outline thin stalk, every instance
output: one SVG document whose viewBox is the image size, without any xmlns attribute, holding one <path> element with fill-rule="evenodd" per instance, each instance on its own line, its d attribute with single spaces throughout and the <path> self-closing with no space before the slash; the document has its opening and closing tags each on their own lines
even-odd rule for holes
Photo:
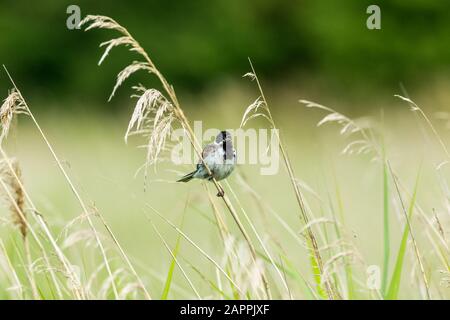
<svg viewBox="0 0 450 320">
<path fill-rule="evenodd" d="M 139 286 L 148 300 L 152 299 L 149 293 L 145 287 L 141 279 L 138 275 L 133 265 L 126 254 L 125 253 L 122 247 L 113 233 L 111 229 L 104 219 L 102 215 L 98 213 L 98 216 L 100 219 L 105 228 L 111 237 L 128 266 L 137 280 L 139 284 Z"/>
<path fill-rule="evenodd" d="M 445 144 L 437 131 L 433 125 L 431 121 L 422 109 L 413 101 L 407 97 L 406 98 L 399 95 L 394 95 L 397 97 L 409 103 L 412 109 L 412 111 L 419 111 L 419 112 L 422 116 L 432 131 L 441 146 L 445 153 L 448 159 L 450 159 L 450 154 Z"/>
<path fill-rule="evenodd" d="M 166 79 L 156 67 L 155 65 L 148 55 L 136 39 L 123 27 L 123 33 L 133 41 L 141 48 L 141 53 L 144 58 L 150 67 L 152 71 L 160 81 L 163 87 L 173 104 L 174 108 L 174 113 L 179 120 L 183 128 L 187 131 L 187 135 L 197 155 L 211 177 L 211 180 L 214 184 L 225 205 L 232 216 L 245 239 L 251 252 L 253 259 L 256 260 L 257 254 L 255 249 L 248 235 L 242 225 L 236 212 L 228 198 L 224 194 L 223 188 L 213 176 L 211 170 L 205 162 L 202 156 L 202 149 L 187 118 L 184 113 L 178 101 L 174 88 L 170 85 Z M 263 275 L 263 280 L 267 296 L 270 298 L 271 296 L 267 279 Z"/>
<path fill-rule="evenodd" d="M 230 212 L 235 222 L 243 236 L 249 248 L 252 258 L 253 262 L 256 262 L 257 258 L 257 254 L 256 250 L 251 241 L 251 239 L 241 221 L 235 210 L 230 203 L 230 205 L 232 210 Z M 271 294 L 269 288 L 268 282 L 264 273 L 262 273 L 261 277 L 263 282 L 266 294 L 269 300 L 270 298 L 271 300 Z"/>
<path fill-rule="evenodd" d="M 336 235 L 339 239 L 341 238 L 350 243 L 352 241 L 347 232 L 346 228 L 342 198 L 335 171 L 334 166 L 332 166 L 331 169 L 335 188 L 338 212 L 342 224 L 343 234 L 341 234 L 339 227 L 336 223 L 334 226 Z M 352 267 L 347 258 L 348 257 L 344 257 L 345 270 L 347 287 L 348 297 L 349 300 L 353 300 L 355 297 L 355 289 L 354 284 Z M 330 204 L 331 211 L 335 219 L 335 217 L 332 202 L 330 195 L 328 195 Z M 344 246 L 342 245 L 340 250 L 344 250 Z"/>
<path fill-rule="evenodd" d="M 390 243 L 389 220 L 389 191 L 388 176 L 386 159 L 384 157 L 383 166 L 383 236 L 384 250 L 383 267 L 382 282 L 382 286 L 381 290 L 384 297 L 387 292 L 387 286 L 389 271 L 390 249 Z"/>
<path fill-rule="evenodd" d="M 24 187 L 21 180 L 17 175 L 8 157 L 0 145 L 0 152 L 5 160 L 10 170 L 24 194 L 33 212 L 33 216 L 41 226 L 48 239 L 55 251 L 58 258 L 62 264 L 68 276 L 72 283 L 72 290 L 76 299 L 84 299 L 85 295 L 73 270 L 70 263 L 58 246 L 46 224 L 42 217 L 38 212 L 28 193 Z M 17 211 L 21 216 L 31 234 L 40 248 L 46 262 L 49 267 L 52 278 L 56 286 L 59 296 L 62 297 L 61 290 L 57 284 L 57 280 L 50 263 L 50 261 L 46 253 L 43 245 L 33 227 L 29 223 L 21 209 L 15 204 Z M 13 199 L 2 178 L 0 182 L 10 198 Z"/>
<path fill-rule="evenodd" d="M 8 255 L 5 247 L 4 246 L 2 239 L 0 239 L 0 247 L 2 250 L 7 263 L 9 268 L 12 275 L 12 280 L 11 280 L 14 286 L 15 283 L 15 287 L 17 287 L 18 294 L 22 299 L 26 298 L 24 296 L 23 287 L 17 274 L 14 268 Z"/>
<path fill-rule="evenodd" d="M 195 294 L 197 298 L 201 300 L 202 299 L 200 295 L 190 279 L 183 268 L 180 264 L 174 253 L 167 243 L 158 230 L 151 219 L 149 219 L 150 222 L 155 232 L 163 243 L 165 247 L 175 262 L 182 273 L 184 277 Z"/>
<path fill-rule="evenodd" d="M 306 226 L 310 221 L 308 215 L 306 211 L 302 195 L 297 183 L 292 165 L 288 156 L 287 151 L 280 137 L 278 130 L 274 130 L 276 135 L 285 165 L 287 171 L 290 178 L 291 183 L 295 193 L 296 199 L 300 208 L 301 216 Z M 313 232 L 311 228 L 307 227 L 307 233 L 308 237 L 313 250 L 313 254 L 317 262 L 318 268 L 321 275 L 324 270 L 322 258 L 318 248 L 318 244 Z M 273 127 L 276 128 L 275 124 L 273 119 L 266 99 L 261 85 L 258 77 L 252 63 L 249 58 L 249 63 L 251 67 L 253 74 L 255 75 L 255 79 L 263 101 L 265 103 L 269 118 Z M 332 287 L 329 281 L 325 281 L 325 286 L 329 299 L 334 299 L 335 295 L 337 294 Z"/>
<path fill-rule="evenodd" d="M 161 214 L 154 208 L 151 206 L 147 204 L 148 207 L 155 212 L 156 216 L 157 215 L 168 224 L 193 246 L 208 260 L 230 281 L 233 283 L 233 284 L 242 295 L 244 295 L 244 293 L 240 288 L 234 281 L 218 263 L 209 255 L 194 242 L 181 230 Z"/>
<path fill-rule="evenodd" d="M 407 246 L 407 242 L 409 235 L 409 229 L 407 224 L 405 223 L 401 240 L 397 255 L 395 266 L 386 296 L 386 299 L 393 300 L 397 300 L 398 292 L 400 288 L 401 279 L 403 268 L 404 257 L 406 252 Z M 419 169 L 414 188 L 410 202 L 408 210 L 408 218 L 411 222 L 415 204 L 419 182 L 420 172 L 420 167 Z"/>
<path fill-rule="evenodd" d="M 230 201 L 225 195 L 222 187 L 212 175 L 211 170 L 205 162 L 202 156 L 202 149 L 187 118 L 184 113 L 178 101 L 174 88 L 168 82 L 161 72 L 157 68 L 146 52 L 135 38 L 129 33 L 127 29 L 118 24 L 117 22 L 110 18 L 106 17 L 114 25 L 113 29 L 117 30 L 125 36 L 125 38 L 129 39 L 128 43 L 132 43 L 132 50 L 141 54 L 148 66 L 149 73 L 154 74 L 159 80 L 164 90 L 168 96 L 168 102 L 172 103 L 174 116 L 179 122 L 185 131 L 197 155 L 211 177 L 211 180 L 214 184 L 225 205 L 235 221 L 236 221 L 241 232 L 245 231 L 239 225 L 239 220 L 235 211 Z M 253 256 L 256 260 L 256 252 L 245 232 L 243 234 Z M 268 281 L 264 277 L 265 288 L 267 297 L 270 297 L 270 292 L 268 286 Z"/>
<path fill-rule="evenodd" d="M 35 125 L 42 138 L 47 146 L 52 156 L 56 162 L 58 167 L 69 185 L 71 189 L 78 201 L 87 219 L 89 225 L 99 246 L 107 271 L 111 280 L 113 291 L 117 300 L 119 296 L 115 283 L 109 262 L 106 253 L 105 249 L 98 233 L 90 216 L 89 210 L 88 210 L 86 205 L 76 189 L 72 181 L 67 173 L 49 141 L 37 121 L 19 89 L 12 78 L 5 66 L 3 66 L 11 82 L 15 88 L 25 106 L 32 121 Z"/>
<path fill-rule="evenodd" d="M 426 276 L 425 270 L 415 238 L 409 218 L 401 196 L 397 181 L 397 177 L 394 174 L 391 167 L 389 162 L 388 161 L 388 166 L 393 179 L 394 183 L 402 208 L 402 212 L 404 213 L 406 221 L 412 241 L 414 249 L 415 254 L 420 268 L 421 273 L 425 288 L 426 295 L 428 300 L 432 299 L 431 298 L 428 280 Z"/>
<path fill-rule="evenodd" d="M 239 200 L 227 181 L 226 182 L 226 183 L 236 201 L 241 208 L 241 210 L 243 214 L 260 244 L 268 258 L 270 262 L 273 266 L 278 274 L 280 278 L 282 283 L 286 290 L 290 299 L 292 300 L 293 298 L 290 291 L 285 278 L 276 264 L 270 253 L 259 235 L 257 231 Z"/>
<path fill-rule="evenodd" d="M 32 265 L 32 259 L 30 250 L 29 241 L 28 237 L 25 235 L 22 236 L 24 246 L 24 250 L 25 254 L 27 267 L 28 271 L 30 284 L 33 296 L 35 300 L 38 300 L 39 298 L 36 282 Z"/>
<path fill-rule="evenodd" d="M 210 193 L 210 191 L 207 184 L 204 184 L 205 190 L 207 194 L 213 210 L 215 219 L 215 222 L 219 230 L 219 233 L 223 244 L 225 244 L 227 240 L 230 235 L 230 233 L 226 224 Z M 239 300 L 240 298 L 239 293 L 234 287 L 232 282 L 230 282 L 235 298 Z M 229 259 L 227 259 L 226 266 L 226 271 L 231 274 L 232 273 L 232 269 L 231 264 Z"/>
</svg>

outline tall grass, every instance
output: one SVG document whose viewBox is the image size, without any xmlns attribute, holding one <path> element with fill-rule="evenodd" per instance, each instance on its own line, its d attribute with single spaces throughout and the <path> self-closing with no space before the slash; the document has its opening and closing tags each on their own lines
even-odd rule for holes
<svg viewBox="0 0 450 320">
<path fill-rule="evenodd" d="M 393 150 L 386 148 L 385 129 L 373 118 L 354 119 L 332 108 L 306 100 L 300 100 L 306 107 L 324 113 L 316 125 L 337 124 L 340 132 L 331 136 L 334 144 L 345 138 L 346 144 L 342 150 L 343 157 L 359 156 L 367 171 L 375 168 L 381 200 L 377 193 L 376 219 L 382 227 L 373 244 L 382 253 L 374 259 L 352 235 L 355 215 L 348 214 L 353 201 L 348 195 L 347 182 L 330 162 L 332 174 L 328 181 L 324 171 L 319 184 L 325 188 L 313 188 L 298 175 L 306 164 L 294 161 L 287 153 L 297 147 L 276 130 L 275 134 L 285 170 L 281 177 L 292 195 L 282 195 L 283 205 L 279 207 L 267 199 L 256 184 L 240 169 L 223 185 L 215 180 L 198 187 L 192 198 L 190 193 L 183 207 L 181 223 L 177 224 L 155 203 L 146 200 L 138 205 L 144 213 L 149 231 L 156 235 L 158 244 L 167 255 L 156 257 L 168 265 L 161 273 L 139 263 L 139 258 L 129 254 L 130 248 L 122 244 L 121 233 L 116 234 L 108 222 L 104 211 L 89 203 L 62 160 L 24 95 L 5 68 L 13 87 L 0 108 L 0 194 L 10 217 L 2 217 L 11 238 L 0 239 L 0 297 L 27 299 L 167 299 L 175 298 L 254 299 L 351 299 L 448 298 L 449 258 L 448 235 L 448 201 L 450 194 L 443 170 L 450 158 L 445 142 L 428 115 L 409 98 L 399 97 L 410 105 L 420 125 L 423 121 L 446 159 L 433 164 L 432 169 L 440 183 L 439 187 L 446 202 L 439 213 L 423 205 L 420 197 L 426 182 L 417 175 L 413 187 L 409 187 L 394 160 Z M 124 125 L 126 143 L 137 135 L 145 141 L 144 189 L 148 191 L 149 167 L 160 165 L 169 149 L 169 139 L 175 127 L 182 127 L 201 162 L 201 147 L 174 89 L 144 49 L 125 27 L 109 17 L 89 15 L 80 23 L 87 29 L 109 29 L 118 33 L 118 37 L 100 44 L 105 49 L 98 64 L 102 64 L 114 47 L 126 46 L 140 58 L 120 71 L 109 100 L 113 98 L 125 81 L 138 71 L 144 71 L 159 81 L 155 88 L 148 88 L 140 84 L 132 87 L 137 100 L 128 125 Z M 18 118 L 28 119 L 45 146 L 81 211 L 60 230 L 41 207 L 37 206 L 21 175 L 19 158 L 10 156 L 7 148 L 8 136 L 14 122 Z M 248 126 L 259 118 L 272 129 L 280 129 L 278 119 L 269 103 L 253 64 L 249 60 L 251 71 L 245 75 L 255 82 L 259 97 L 243 111 L 241 127 Z M 372 287 L 368 285 L 368 265 L 379 264 L 381 277 Z M 200 228 L 204 224 L 212 226 L 213 234 L 204 235 Z M 396 252 L 395 265 L 391 266 L 391 252 Z M 194 233 L 186 224 L 195 224 Z"/>
<path fill-rule="evenodd" d="M 113 272 L 102 241 L 91 217 L 92 214 L 77 190 L 63 165 L 33 114 L 22 94 L 10 75 L 5 66 L 4 68 L 14 88 L 3 104 L 2 108 L 3 114 L 8 114 L 9 116 L 3 118 L 2 129 L 2 139 L 6 136 L 14 114 L 24 114 L 30 117 L 35 126 L 56 162 L 64 177 L 79 203 L 83 211 L 83 216 L 87 220 L 101 253 L 105 267 L 109 275 L 109 279 L 115 298 L 119 298 L 119 293 L 115 283 Z M 54 245 L 65 267 L 72 282 L 71 286 L 76 298 L 83 299 L 88 298 L 79 281 L 55 241 L 51 236 L 47 228 L 45 227 L 48 236 Z M 117 240 L 101 215 L 97 211 L 97 216 L 101 217 L 101 221 L 114 241 L 131 270 L 135 274 L 138 281 L 140 282 L 141 287 L 147 298 L 151 298 Z M 14 178 L 21 195 L 27 195 L 18 175 L 4 153 L 4 160 L 8 163 L 8 167 Z M 22 224 L 25 224 L 26 218 L 23 213 L 21 217 Z M 15 206 L 18 212 L 21 212 L 20 208 L 15 199 Z M 39 211 L 34 209 L 35 214 Z M 42 224 L 45 224 L 42 219 Z M 5 185 L 4 189 L 7 190 Z"/>
<path fill-rule="evenodd" d="M 99 62 L 100 65 L 113 47 L 122 45 L 131 47 L 130 51 L 136 51 L 145 61 L 134 62 L 121 71 L 117 77 L 117 81 L 110 98 L 114 96 L 117 89 L 129 76 L 140 70 L 144 70 L 156 76 L 164 90 L 165 95 L 153 87 L 148 89 L 140 85 L 134 88 L 137 94 L 138 101 L 136 105 L 125 135 L 125 142 L 130 135 L 140 134 L 145 136 L 148 140 L 147 147 L 147 157 L 145 165 L 145 176 L 147 176 L 147 166 L 157 163 L 161 152 L 165 149 L 166 140 L 171 133 L 174 122 L 178 123 L 185 131 L 200 160 L 212 177 L 211 171 L 202 158 L 201 147 L 187 118 L 179 103 L 174 89 L 159 70 L 142 47 L 125 28 L 109 17 L 88 15 L 79 25 L 87 25 L 86 31 L 94 28 L 111 29 L 119 32 L 121 36 L 103 43 L 99 46 L 107 46 Z M 213 177 L 211 180 L 216 188 L 220 197 L 237 225 L 249 247 L 253 261 L 256 263 L 257 257 L 256 250 L 247 232 L 228 197 L 224 193 L 223 188 Z M 266 274 L 262 271 L 261 276 L 264 286 L 266 297 L 270 299 L 271 295 Z"/>
</svg>

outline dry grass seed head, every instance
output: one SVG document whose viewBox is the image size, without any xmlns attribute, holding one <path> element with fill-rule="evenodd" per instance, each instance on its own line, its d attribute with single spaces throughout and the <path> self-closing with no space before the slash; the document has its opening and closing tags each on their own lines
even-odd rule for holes
<svg viewBox="0 0 450 320">
<path fill-rule="evenodd" d="M 139 97 L 127 129 L 125 136 L 125 141 L 127 141 L 129 136 L 138 134 L 144 136 L 147 140 L 145 147 L 147 151 L 146 162 L 146 167 L 152 164 L 156 164 L 159 160 L 159 156 L 165 149 L 167 139 L 171 134 L 172 130 L 172 126 L 176 118 L 173 112 L 173 105 L 163 96 L 161 92 L 155 89 L 145 89 L 142 87 L 135 88 L 138 93 L 144 91 Z"/>
<path fill-rule="evenodd" d="M 66 249 L 72 247 L 81 242 L 83 243 L 83 247 L 96 246 L 96 242 L 95 235 L 90 229 L 82 229 L 69 234 L 65 237 L 63 242 L 61 246 L 62 249 Z"/>
<path fill-rule="evenodd" d="M 267 107 L 265 103 L 261 98 L 262 97 L 258 97 L 253 103 L 248 106 L 243 115 L 240 126 L 241 128 L 244 127 L 249 120 L 259 117 L 263 117 L 267 119 L 269 123 L 273 126 L 273 122 L 270 118 L 266 113 L 267 109 Z M 262 112 L 258 112 L 259 109 L 262 109 Z"/>
<path fill-rule="evenodd" d="M 85 28 L 85 32 L 86 31 L 96 28 L 103 29 L 109 29 L 116 30 L 124 34 L 127 34 L 126 29 L 119 25 L 115 20 L 111 18 L 106 16 L 96 15 L 87 15 L 79 24 L 80 27 L 86 24 L 90 24 Z"/>
<path fill-rule="evenodd" d="M 225 252 L 222 261 L 223 266 L 228 261 L 230 264 L 231 270 L 235 280 L 244 292 L 248 290 L 256 294 L 259 292 L 264 292 L 263 275 L 264 265 L 261 259 L 257 258 L 255 261 L 252 257 L 251 253 L 245 243 L 236 240 L 233 235 L 230 235 L 225 238 Z"/>
<path fill-rule="evenodd" d="M 115 47 L 121 46 L 132 47 L 128 50 L 139 53 L 145 60 L 149 59 L 146 53 L 137 41 L 131 36 L 127 30 L 111 18 L 105 16 L 93 15 L 88 15 L 79 24 L 80 27 L 86 25 L 85 31 L 93 29 L 108 29 L 115 30 L 122 34 L 122 36 L 104 42 L 100 44 L 100 47 L 105 47 L 104 52 L 99 61 L 98 64 L 102 64 L 110 52 Z M 134 61 L 133 63 L 129 65 L 120 72 L 117 77 L 117 81 L 109 100 L 114 96 L 115 92 L 128 77 L 139 70 L 146 70 L 150 72 L 155 71 L 149 63 L 145 62 Z"/>
<path fill-rule="evenodd" d="M 337 123 L 341 128 L 339 132 L 341 135 L 354 138 L 355 134 L 359 134 L 359 138 L 354 139 L 343 148 L 342 154 L 368 154 L 370 153 L 375 154 L 373 160 L 378 160 L 382 158 L 380 148 L 374 138 L 373 131 L 372 133 L 373 125 L 369 118 L 362 118 L 354 120 L 341 113 L 338 112 L 331 108 L 306 100 L 299 100 L 299 102 L 303 104 L 308 108 L 313 108 L 326 111 L 327 113 L 317 124 L 318 127 L 328 123 Z"/>
<path fill-rule="evenodd" d="M 241 77 L 245 78 L 249 78 L 252 81 L 256 80 L 256 75 L 252 72 L 248 72 Z"/>
<path fill-rule="evenodd" d="M 270 111 L 263 96 L 259 96 L 253 103 L 248 106 L 243 115 L 240 126 L 241 128 L 245 126 L 247 122 L 255 118 L 262 117 L 266 119 L 272 128 L 275 128 L 275 124 L 270 114 Z M 256 74 L 252 72 L 249 72 L 243 75 L 244 78 L 248 78 L 252 81 L 257 80 Z M 261 111 L 258 110 L 261 109 Z"/>
<path fill-rule="evenodd" d="M 19 183 L 16 178 L 16 175 L 19 179 L 21 176 L 21 172 L 18 161 L 16 159 L 12 159 L 6 160 L 4 159 L 0 161 L 0 178 L 2 181 L 2 185 L 3 187 L 1 193 L 4 202 L 8 207 L 11 213 L 14 224 L 18 226 L 23 237 L 25 237 L 27 233 L 27 226 L 24 215 L 25 211 L 24 207 L 25 201 L 24 193 Z M 11 172 L 8 162 L 11 164 L 15 174 Z M 7 190 L 3 189 L 7 187 Z"/>
<path fill-rule="evenodd" d="M 14 119 L 14 115 L 21 114 L 28 114 L 27 108 L 20 95 L 14 88 L 9 93 L 8 97 L 4 100 L 2 105 L 0 109 L 0 121 L 1 127 L 0 144 L 6 138 L 9 132 L 10 127 Z"/>
<path fill-rule="evenodd" d="M 143 135 L 147 140 L 146 148 L 147 152 L 146 161 L 146 168 L 152 164 L 156 164 L 162 151 L 164 151 L 166 142 L 172 131 L 172 124 L 177 118 L 174 112 L 174 108 L 172 104 L 161 92 L 156 89 L 148 89 L 140 85 L 132 88 L 137 92 L 132 97 L 138 98 L 125 135 L 125 141 L 127 142 L 129 136 L 136 135 Z M 89 15 L 80 22 L 80 26 L 86 25 L 85 32 L 94 28 L 103 29 L 110 29 L 118 31 L 122 36 L 102 43 L 100 46 L 106 48 L 99 62 L 100 65 L 105 59 L 113 48 L 121 45 L 131 47 L 130 51 L 138 52 L 147 62 L 135 61 L 126 67 L 118 74 L 116 83 L 109 98 L 111 100 L 118 88 L 123 84 L 126 79 L 139 70 L 144 70 L 150 73 L 157 73 L 157 71 L 149 59 L 147 54 L 136 40 L 132 37 L 128 31 L 114 20 L 105 16 Z"/>
<path fill-rule="evenodd" d="M 109 101 L 114 97 L 115 93 L 120 86 L 124 83 L 124 81 L 134 73 L 140 70 L 146 70 L 151 73 L 153 70 L 149 65 L 149 64 L 144 62 L 134 61 L 134 62 L 123 69 L 117 76 L 117 80 L 112 92 L 108 100 Z"/>
</svg>

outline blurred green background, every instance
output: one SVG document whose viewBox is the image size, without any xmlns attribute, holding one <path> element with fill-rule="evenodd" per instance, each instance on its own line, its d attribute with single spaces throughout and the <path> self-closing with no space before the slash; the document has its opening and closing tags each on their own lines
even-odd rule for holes
<svg viewBox="0 0 450 320">
<path fill-rule="evenodd" d="M 64 100 L 64 107 L 118 109 L 123 105 L 119 100 L 107 105 L 105 101 L 113 85 L 115 76 L 133 58 L 123 48 L 115 50 L 100 69 L 96 65 L 102 51 L 97 47 L 100 42 L 111 38 L 114 34 L 102 31 L 85 32 L 66 28 L 67 6 L 73 3 L 80 6 L 82 15 L 99 14 L 111 16 L 127 27 L 149 53 L 178 91 L 195 93 L 217 87 L 223 81 L 236 80 L 249 70 L 247 57 L 251 57 L 263 78 L 275 83 L 292 80 L 297 84 L 314 82 L 318 88 L 329 93 L 346 93 L 349 97 L 378 93 L 382 90 L 398 89 L 400 82 L 412 88 L 426 84 L 424 78 L 448 76 L 450 57 L 450 1 L 407 0 L 376 1 L 381 8 L 382 30 L 370 30 L 366 29 L 366 8 L 374 1 L 276 1 L 270 0 L 248 1 L 233 0 L 161 1 L 60 1 L 44 0 L 37 2 L 10 0 L 1 0 L 0 23 L 0 62 L 6 64 L 28 95 L 48 101 L 41 108 Z M 9 84 L 2 75 L 0 89 L 5 95 Z"/>
</svg>

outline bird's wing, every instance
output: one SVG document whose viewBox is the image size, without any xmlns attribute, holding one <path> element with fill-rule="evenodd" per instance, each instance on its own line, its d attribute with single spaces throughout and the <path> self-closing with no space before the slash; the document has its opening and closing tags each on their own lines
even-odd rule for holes
<svg viewBox="0 0 450 320">
<path fill-rule="evenodd" d="M 202 152 L 202 157 L 203 159 L 207 158 L 207 157 L 215 152 L 218 147 L 218 145 L 214 144 L 209 144 L 207 145 L 206 145 Z M 199 164 L 202 163 L 201 158 L 199 161 Z"/>
</svg>

